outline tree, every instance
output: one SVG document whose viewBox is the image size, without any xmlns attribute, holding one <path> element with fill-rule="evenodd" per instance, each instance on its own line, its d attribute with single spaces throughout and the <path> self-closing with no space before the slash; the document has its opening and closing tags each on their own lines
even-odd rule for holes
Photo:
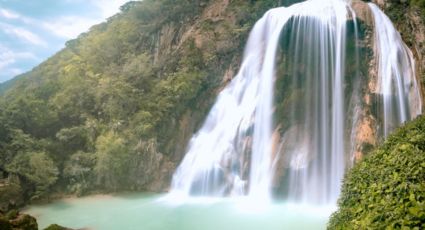
<svg viewBox="0 0 425 230">
<path fill-rule="evenodd" d="M 111 131 L 110 131 L 100 136 L 99 136 L 96 142 L 96 161 L 95 171 L 97 179 L 98 184 L 103 186 L 107 189 L 116 190 L 122 185 L 125 184 L 128 170 L 129 152 L 126 141 L 119 135 Z"/>
<path fill-rule="evenodd" d="M 58 177 L 58 170 L 52 159 L 44 152 L 22 152 L 15 156 L 12 162 L 5 167 L 9 172 L 17 174 L 24 177 L 28 180 L 35 185 L 35 195 L 31 198 L 36 199 L 46 194 L 49 190 L 50 186 L 54 184 Z"/>
</svg>

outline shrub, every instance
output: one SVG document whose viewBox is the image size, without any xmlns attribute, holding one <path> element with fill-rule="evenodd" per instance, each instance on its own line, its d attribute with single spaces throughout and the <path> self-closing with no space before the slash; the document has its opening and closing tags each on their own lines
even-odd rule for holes
<svg viewBox="0 0 425 230">
<path fill-rule="evenodd" d="M 339 210 L 333 214 L 328 225 L 328 229 L 425 229 L 425 116 L 422 116 L 400 128 L 367 157 L 356 165 L 346 174 L 342 188 L 342 192 L 338 202 Z"/>
</svg>

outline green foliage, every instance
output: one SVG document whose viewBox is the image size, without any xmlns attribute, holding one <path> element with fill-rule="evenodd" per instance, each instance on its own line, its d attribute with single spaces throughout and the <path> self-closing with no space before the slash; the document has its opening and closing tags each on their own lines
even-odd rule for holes
<svg viewBox="0 0 425 230">
<path fill-rule="evenodd" d="M 340 198 L 338 202 L 339 210 L 331 216 L 328 228 L 333 229 L 425 229 L 425 115 L 400 128 L 392 135 L 383 144 L 350 170 L 345 177 Z"/>
<path fill-rule="evenodd" d="M 19 214 L 18 210 L 14 209 L 12 210 L 11 210 L 6 214 L 6 218 L 9 220 L 11 220 L 17 218 Z"/>
<path fill-rule="evenodd" d="M 0 186 L 0 213 L 8 211 L 11 206 L 18 206 L 22 205 L 23 201 L 23 192 L 21 187 L 18 183 L 14 182 L 9 182 Z"/>
<path fill-rule="evenodd" d="M 28 151 L 30 151 L 34 149 L 39 149 L 39 147 L 34 139 L 29 135 L 24 133 L 22 130 L 18 129 L 9 129 L 6 137 L 10 138 L 7 147 L 3 148 L 3 152 L 0 156 L 0 162 L 1 168 L 4 168 L 7 164 L 11 162 L 14 156 L 14 155 L 27 152 Z"/>
<path fill-rule="evenodd" d="M 129 153 L 126 141 L 120 136 L 113 132 L 108 132 L 98 138 L 96 144 L 96 157 L 97 161 L 94 169 L 96 174 L 97 180 L 98 183 L 103 185 L 107 189 L 117 190 L 125 181 L 121 180 L 128 175 Z"/>
<path fill-rule="evenodd" d="M 35 198 L 46 193 L 56 183 L 70 192 L 80 194 L 96 187 L 114 190 L 126 183 L 130 148 L 135 148 L 140 138 L 155 139 L 161 135 L 168 139 L 170 130 L 175 129 L 176 124 L 171 122 L 179 119 L 188 107 L 206 88 L 207 74 L 201 70 L 204 66 L 202 55 L 191 41 L 182 43 L 180 48 L 171 56 L 158 57 L 155 50 L 159 39 L 157 36 L 164 26 L 183 27 L 179 23 L 186 22 L 201 12 L 203 1 L 146 0 L 142 2 L 130 2 L 121 7 L 122 13 L 111 18 L 105 23 L 93 27 L 90 32 L 82 35 L 77 39 L 67 42 L 67 47 L 32 71 L 21 76 L 7 85 L 8 91 L 0 99 L 0 169 L 4 169 L 9 173 L 19 175 L 30 187 L 36 187 Z M 122 136 L 130 138 L 125 141 Z M 30 190 L 30 196 L 35 195 Z"/>
<path fill-rule="evenodd" d="M 26 178 L 30 181 L 35 184 L 36 188 L 33 198 L 36 199 L 43 195 L 44 193 L 48 192 L 49 187 L 56 182 L 58 174 L 58 170 L 51 158 L 44 152 L 23 152 L 16 155 L 13 159 L 11 163 L 6 166 L 6 169 L 10 172 L 22 176 Z"/>
<path fill-rule="evenodd" d="M 410 5 L 418 7 L 422 12 L 422 15 L 425 16 L 425 0 L 410 0 Z"/>
</svg>

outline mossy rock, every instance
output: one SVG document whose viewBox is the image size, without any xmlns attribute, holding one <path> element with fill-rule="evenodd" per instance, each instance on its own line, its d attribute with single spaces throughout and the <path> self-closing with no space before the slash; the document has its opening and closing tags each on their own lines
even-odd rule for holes
<svg viewBox="0 0 425 230">
<path fill-rule="evenodd" d="M 13 229 L 26 230 L 38 230 L 38 226 L 37 222 L 35 218 L 29 215 L 25 214 L 22 214 L 17 217 L 17 218 L 13 220 L 9 220 L 11 225 L 12 225 Z"/>
<path fill-rule="evenodd" d="M 44 229 L 45 230 L 72 230 L 72 229 L 61 226 L 56 224 L 53 224 Z"/>
<path fill-rule="evenodd" d="M 12 220 L 17 218 L 19 214 L 19 213 L 15 208 L 14 210 L 10 210 L 5 216 L 7 220 Z"/>
<path fill-rule="evenodd" d="M 425 229 L 425 116 L 422 116 L 396 130 L 381 146 L 376 149 L 367 157 L 352 168 L 346 175 L 343 183 L 341 196 L 338 202 L 339 210 L 332 215 L 327 229 L 421 229 Z"/>
<path fill-rule="evenodd" d="M 8 220 L 4 219 L 6 218 L 0 217 L 0 230 L 12 230 L 12 227 Z"/>
</svg>

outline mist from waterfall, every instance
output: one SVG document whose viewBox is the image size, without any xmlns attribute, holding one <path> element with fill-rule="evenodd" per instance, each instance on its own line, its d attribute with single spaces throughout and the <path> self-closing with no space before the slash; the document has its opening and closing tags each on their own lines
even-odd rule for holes
<svg viewBox="0 0 425 230">
<path fill-rule="evenodd" d="M 368 73 L 360 70 L 364 59 L 359 47 L 359 26 L 350 1 L 336 0 L 310 0 L 287 7 L 281 7 L 269 10 L 255 25 L 249 37 L 239 72 L 221 92 L 201 128 L 192 138 L 185 156 L 173 177 L 171 193 L 186 196 L 246 196 L 257 201 L 271 201 L 274 185 L 281 179 L 285 199 L 297 202 L 325 204 L 335 204 L 339 194 L 341 182 L 346 169 L 352 162 L 360 143 L 358 139 L 359 128 L 367 115 L 363 114 L 362 102 L 366 86 L 370 85 Z M 403 42 L 389 19 L 375 5 L 369 3 L 375 21 L 374 58 L 377 74 L 373 88 L 374 104 L 376 125 L 372 126 L 378 138 L 386 136 L 398 125 L 422 113 L 422 104 L 414 69 L 414 60 L 411 52 Z M 277 114 L 275 95 L 278 90 L 284 90 L 283 105 L 283 114 Z M 283 79 L 287 90 L 276 88 L 276 79 Z M 285 116 L 281 120 L 277 116 Z"/>
</svg>

